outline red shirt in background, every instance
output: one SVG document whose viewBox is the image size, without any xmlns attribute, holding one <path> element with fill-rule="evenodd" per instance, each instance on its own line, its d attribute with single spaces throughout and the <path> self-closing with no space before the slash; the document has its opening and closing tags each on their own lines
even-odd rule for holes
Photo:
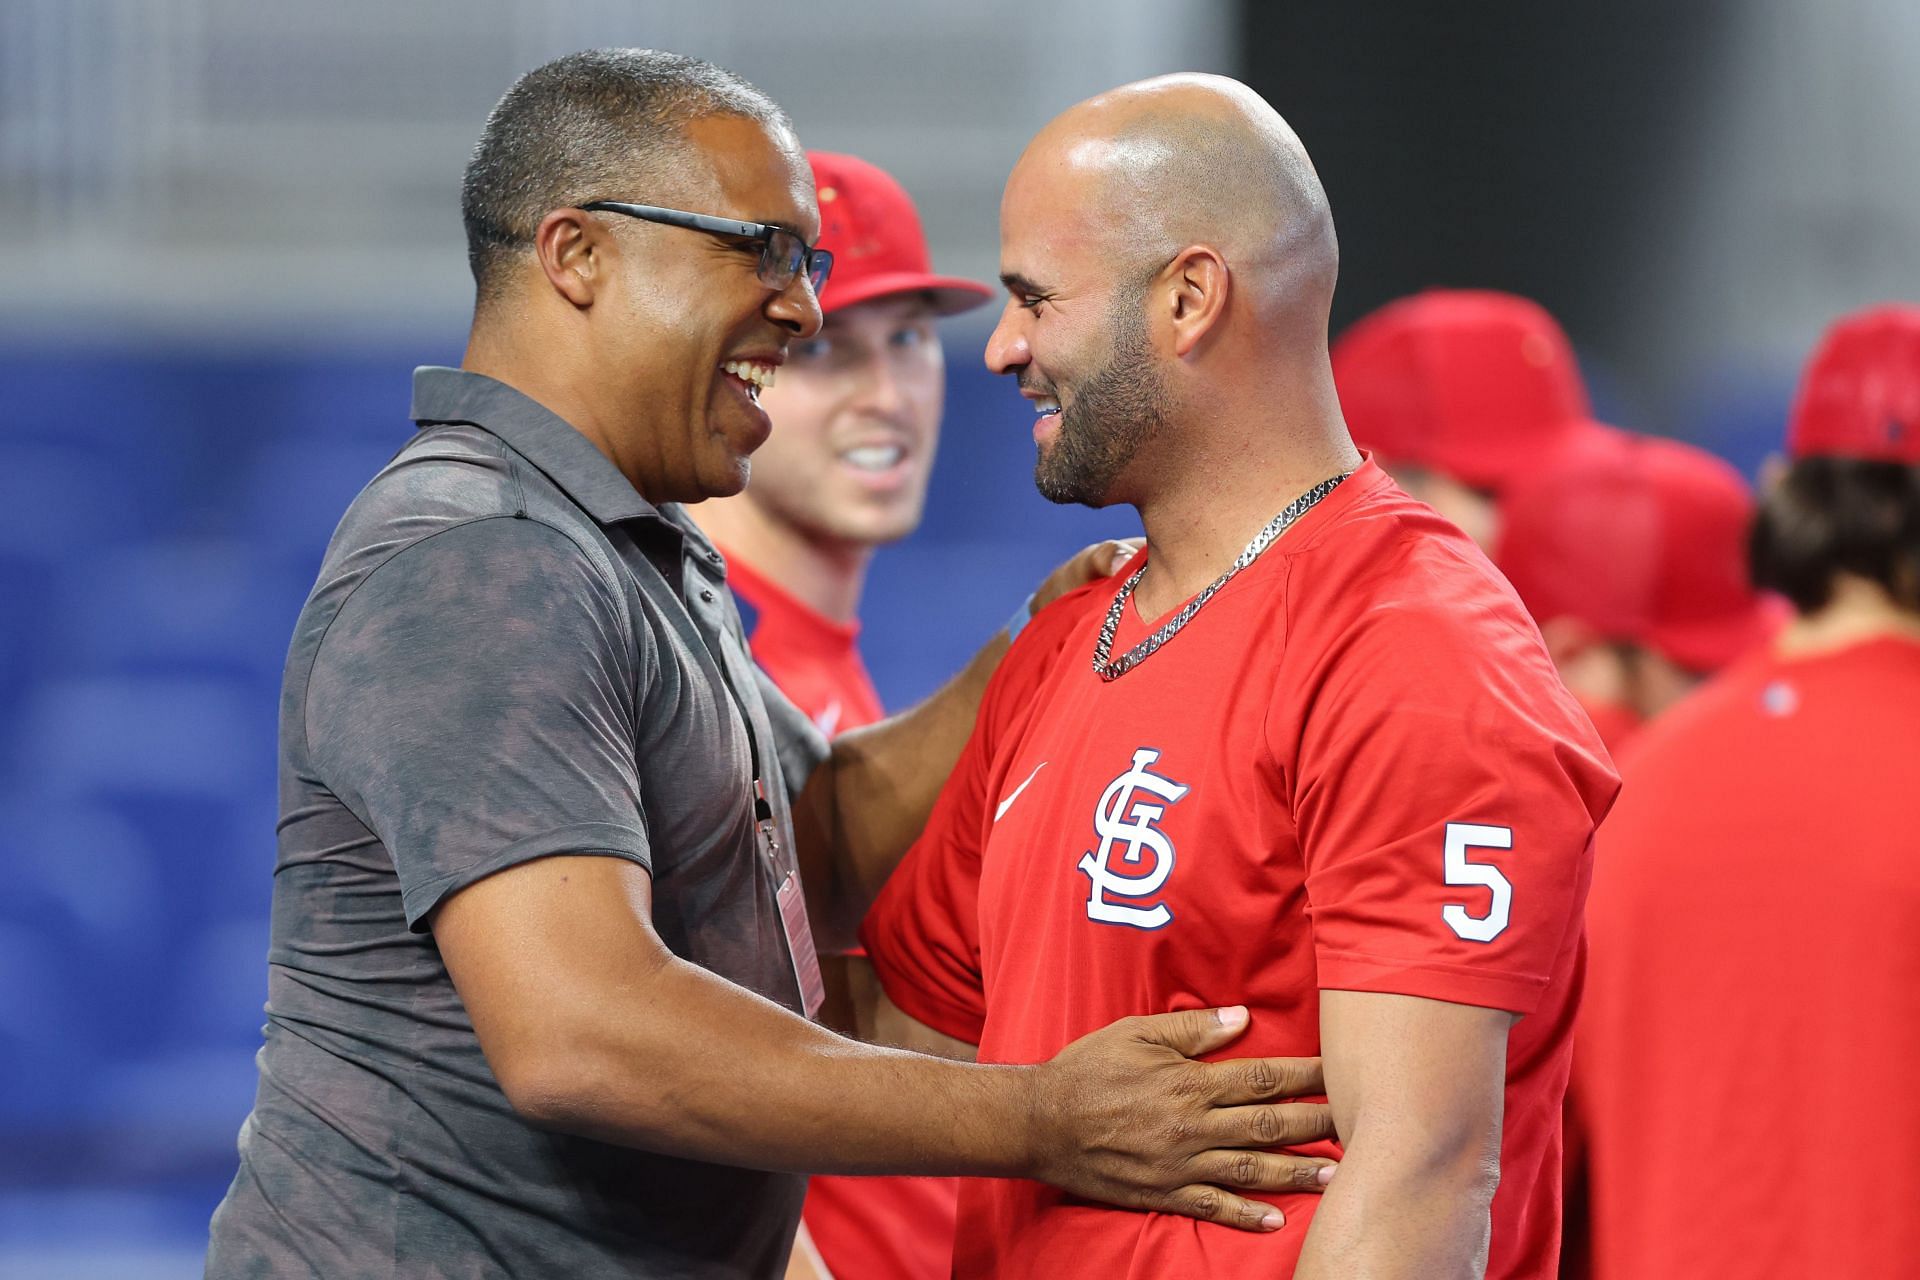
<svg viewBox="0 0 1920 1280">
<path fill-rule="evenodd" d="M 1692 695 L 1642 732 L 1624 763 L 1624 795 L 1603 831 L 1588 918 L 1592 942 L 1587 999 L 1579 1027 L 1573 1116 L 1585 1149 L 1594 1280 L 1694 1277 L 1891 1279 L 1920 1272 L 1920 870 L 1920 642 L 1886 637 L 1799 661 L 1756 654 Z"/>
<path fill-rule="evenodd" d="M 857 647 L 859 622 L 842 623 L 821 615 L 731 555 L 727 555 L 728 582 L 740 611 L 753 657 L 778 687 L 830 737 L 839 732 L 876 722 L 886 714 Z"/>
<path fill-rule="evenodd" d="M 939 1178 L 814 1176 L 810 1181 L 802 1218 L 834 1280 L 946 1280 L 950 1276 L 958 1187 L 957 1179 Z M 775 586 L 738 559 L 728 555 L 728 579 L 744 623 L 752 655 L 783 692 L 828 735 L 876 722 L 885 713 L 856 645 L 860 626 L 830 620 Z"/>
<path fill-rule="evenodd" d="M 1594 831 L 1618 784 L 1586 718 L 1570 700 L 1520 602 L 1471 542 L 1367 463 L 1217 594 L 1159 651 L 1111 684 L 1090 669 L 1098 629 L 1117 586 L 1113 580 L 1071 594 L 1030 623 L 992 682 L 974 734 L 924 833 L 869 915 L 863 937 L 888 993 L 907 1012 L 946 1033 L 980 1042 L 982 1061 L 1034 1062 L 1122 1016 L 1245 1002 L 1252 1026 L 1223 1056 L 1318 1054 L 1321 988 L 1399 993 L 1525 1013 L 1510 1035 L 1501 1183 L 1494 1202 L 1490 1277 L 1551 1277 L 1559 1249 L 1561 1108 L 1584 939 L 1581 924 Z M 1033 1182 L 968 1179 L 963 1185 L 955 1273 L 962 1278 L 1271 1277 L 1291 1275 L 1317 1199 L 1304 1193 L 1266 1196 L 1288 1214 L 1278 1234 L 1248 1234 L 1186 1218 L 1100 1207 Z M 1112 650 L 1121 655 L 1152 630 L 1128 605 Z"/>
</svg>

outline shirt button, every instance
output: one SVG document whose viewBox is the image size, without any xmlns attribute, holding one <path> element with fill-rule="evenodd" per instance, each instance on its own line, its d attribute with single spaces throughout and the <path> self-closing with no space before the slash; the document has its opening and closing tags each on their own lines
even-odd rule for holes
<svg viewBox="0 0 1920 1280">
<path fill-rule="evenodd" d="M 711 604 L 715 602 L 715 593 L 709 589 L 702 589 L 699 594 L 699 597 L 703 603 Z"/>
<path fill-rule="evenodd" d="M 723 557 L 718 551 L 707 551 L 707 558 L 710 562 L 716 565 L 722 563 Z"/>
</svg>

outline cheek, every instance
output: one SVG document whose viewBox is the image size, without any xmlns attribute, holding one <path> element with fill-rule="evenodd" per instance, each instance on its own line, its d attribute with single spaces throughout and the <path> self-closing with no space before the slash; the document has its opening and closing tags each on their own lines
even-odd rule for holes
<svg viewBox="0 0 1920 1280">
<path fill-rule="evenodd" d="M 834 404 L 832 397 L 821 392 L 810 379 L 786 372 L 774 387 L 762 393 L 760 404 L 774 425 L 771 436 L 755 457 L 769 459 L 772 467 L 787 468 L 815 467 L 828 450 L 827 440 Z"/>
<path fill-rule="evenodd" d="M 927 435 L 930 440 L 937 436 L 944 407 L 946 384 L 944 364 L 937 355 L 930 361 L 906 371 L 902 383 L 913 417 L 913 425 Z"/>
</svg>

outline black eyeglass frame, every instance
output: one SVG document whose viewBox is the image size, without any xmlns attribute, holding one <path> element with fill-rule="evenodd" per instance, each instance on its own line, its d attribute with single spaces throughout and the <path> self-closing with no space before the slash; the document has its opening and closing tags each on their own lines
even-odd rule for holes
<svg viewBox="0 0 1920 1280">
<path fill-rule="evenodd" d="M 817 298 L 829 278 L 834 260 L 832 252 L 807 245 L 798 233 L 784 226 L 717 217 L 664 207 L 616 201 L 594 201 L 578 206 L 585 211 L 610 212 L 646 221 L 701 231 L 712 235 L 757 240 L 762 244 L 758 275 L 761 283 L 776 291 L 786 289 L 803 271 Z"/>
</svg>

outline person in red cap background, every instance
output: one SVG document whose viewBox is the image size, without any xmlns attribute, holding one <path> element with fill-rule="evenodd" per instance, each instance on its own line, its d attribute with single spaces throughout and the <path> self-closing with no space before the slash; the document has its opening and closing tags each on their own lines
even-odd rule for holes
<svg viewBox="0 0 1920 1280">
<path fill-rule="evenodd" d="M 939 436 L 946 376 L 937 319 L 980 306 L 993 295 L 985 285 L 933 273 L 918 214 L 904 188 L 882 169 L 856 157 L 810 151 L 821 217 L 820 245 L 835 254 L 835 277 L 822 299 L 824 325 L 814 338 L 797 340 L 760 402 L 776 426 L 755 458 L 747 491 L 701 505 L 698 521 L 726 555 L 729 577 L 755 660 L 828 735 L 877 721 L 884 713 L 857 646 L 859 600 L 874 550 L 911 534 L 920 521 Z M 814 1177 L 803 1213 L 804 1233 L 792 1275 L 823 1266 L 838 1280 L 943 1280 L 950 1272 L 957 1187 L 954 1179 Z M 971 1047 L 929 1042 L 930 1034 L 906 1024 L 865 1030 L 919 1051 L 967 1054 Z M 809 1239 L 819 1258 L 806 1257 Z"/>
<path fill-rule="evenodd" d="M 1616 757 L 1630 735 L 1710 675 L 1765 642 L 1784 619 L 1778 600 L 1752 587 L 1746 549 L 1755 506 L 1747 484 L 1730 464 L 1690 444 L 1596 428 L 1577 449 L 1559 449 L 1541 468 L 1522 471 L 1502 493 L 1496 561 L 1537 621 L 1560 673 Z"/>
<path fill-rule="evenodd" d="M 1388 304 L 1351 325 L 1330 350 L 1341 407 L 1353 437 L 1411 495 L 1433 507 L 1491 553 L 1498 539 L 1498 498 L 1509 485 L 1556 451 L 1577 445 L 1595 430 L 1588 394 L 1566 334 L 1545 309 L 1524 297 L 1488 290 L 1432 289 Z"/>
<path fill-rule="evenodd" d="M 1787 430 L 1791 464 L 1766 493 L 1752 542 L 1755 579 L 1790 599 L 1796 614 L 1770 647 L 1742 661 L 1645 730 L 1627 761 L 1621 798 L 1602 831 L 1588 914 L 1592 956 L 1577 1041 L 1573 1111 L 1584 1138 L 1589 1238 L 1570 1271 L 1603 1280 L 1654 1277 L 1912 1277 L 1920 1255 L 1920 1100 L 1911 1065 L 1920 1057 L 1920 826 L 1913 817 L 1920 770 L 1920 306 L 1886 306 L 1848 316 L 1825 335 L 1803 376 Z"/>
</svg>

